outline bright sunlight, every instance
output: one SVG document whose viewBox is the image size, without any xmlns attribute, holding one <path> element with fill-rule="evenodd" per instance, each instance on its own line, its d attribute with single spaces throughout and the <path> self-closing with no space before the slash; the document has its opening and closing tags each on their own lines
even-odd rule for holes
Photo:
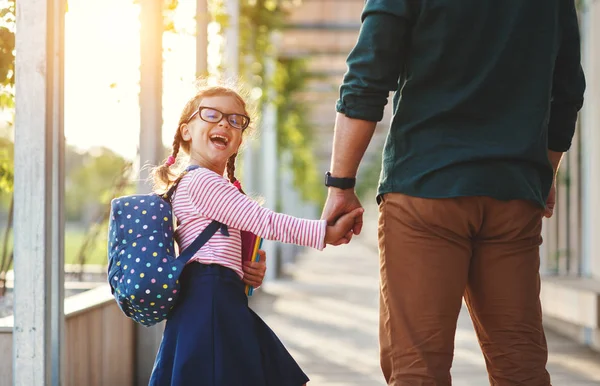
<svg viewBox="0 0 600 386">
<path fill-rule="evenodd" d="M 135 157 L 139 140 L 139 68 L 140 64 L 139 7 L 131 0 L 70 0 L 66 17 L 65 58 L 65 135 L 69 144 L 81 148 L 105 146 L 130 159 Z M 177 9 L 174 20 L 177 33 L 165 33 L 163 39 L 164 60 L 163 67 L 163 140 L 167 145 L 171 142 L 181 108 L 192 93 L 195 74 L 195 1 L 181 1 Z"/>
</svg>

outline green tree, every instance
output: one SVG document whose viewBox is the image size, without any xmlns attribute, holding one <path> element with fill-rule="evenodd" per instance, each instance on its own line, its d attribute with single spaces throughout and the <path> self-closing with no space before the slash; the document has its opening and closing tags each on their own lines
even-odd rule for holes
<svg viewBox="0 0 600 386">
<path fill-rule="evenodd" d="M 276 95 L 278 138 L 278 154 L 280 155 L 287 150 L 291 155 L 291 168 L 293 172 L 295 186 L 300 192 L 303 199 L 324 205 L 326 190 L 322 188 L 320 176 L 314 161 L 316 159 L 313 153 L 314 143 L 312 128 L 307 119 L 309 112 L 308 108 L 294 97 L 305 88 L 306 70 L 306 62 L 301 59 L 280 59 L 277 64 L 277 69 L 274 81 Z"/>
<path fill-rule="evenodd" d="M 240 0 L 240 8 L 240 45 L 240 79 L 253 91 L 260 90 L 260 92 L 251 94 L 260 96 L 254 102 L 259 113 L 266 103 L 274 103 L 278 114 L 277 128 L 278 132 L 278 153 L 280 157 L 285 152 L 290 152 L 292 161 L 291 169 L 294 176 L 294 186 L 305 200 L 322 203 L 325 197 L 325 192 L 322 186 L 312 150 L 314 146 L 311 126 L 307 122 L 309 112 L 306 106 L 295 98 L 296 93 L 304 90 L 307 74 L 305 62 L 299 59 L 277 59 L 275 74 L 271 78 L 267 73 L 267 59 L 278 56 L 272 41 L 272 33 L 282 29 L 289 14 L 289 7 L 293 7 L 292 2 L 281 0 Z M 228 24 L 228 18 L 223 0 L 214 0 L 210 2 L 212 17 L 221 27 L 223 32 Z M 276 90 L 274 100 L 268 100 L 270 87 Z"/>
<path fill-rule="evenodd" d="M 13 149 L 12 142 L 5 138 L 0 138 L 0 196 L 12 192 L 13 182 L 14 182 L 13 161 Z"/>
<path fill-rule="evenodd" d="M 79 280 L 83 280 L 83 265 L 87 263 L 89 258 L 94 252 L 96 248 L 101 249 L 106 256 L 107 237 L 106 232 L 110 215 L 110 201 L 115 197 L 133 193 L 133 188 L 130 179 L 132 164 L 129 162 L 124 162 L 122 167 L 117 174 L 112 175 L 112 180 L 110 185 L 104 187 L 104 191 L 100 197 L 101 202 L 96 211 L 94 220 L 88 227 L 81 244 L 76 254 L 76 261 L 80 264 L 79 275 Z M 113 162 L 111 154 L 108 158 L 101 156 L 95 159 L 98 161 L 95 166 L 104 165 L 105 168 L 108 164 L 107 172 L 122 161 Z M 106 162 L 107 158 L 110 162 Z"/>
<path fill-rule="evenodd" d="M 96 218 L 109 198 L 110 191 L 129 164 L 127 160 L 107 148 L 96 148 L 84 153 L 77 153 L 71 148 L 67 163 L 67 172 L 65 193 L 66 197 L 65 204 L 67 222 L 72 221 L 89 223 Z"/>
<path fill-rule="evenodd" d="M 10 240 L 13 226 L 13 216 L 14 198 L 13 194 L 14 178 L 13 153 L 13 145 L 11 141 L 5 138 L 0 137 L 0 214 L 4 206 L 6 208 L 7 216 L 3 231 L 1 236 L 0 243 L 0 297 L 5 293 L 5 272 L 12 263 L 13 257 L 12 245 Z"/>
<path fill-rule="evenodd" d="M 14 36 L 15 22 L 15 0 L 8 0 L 8 5 L 0 10 L 0 108 L 8 107 L 12 107 L 14 103 L 14 82 L 15 78 L 14 65 L 15 34 Z"/>
</svg>

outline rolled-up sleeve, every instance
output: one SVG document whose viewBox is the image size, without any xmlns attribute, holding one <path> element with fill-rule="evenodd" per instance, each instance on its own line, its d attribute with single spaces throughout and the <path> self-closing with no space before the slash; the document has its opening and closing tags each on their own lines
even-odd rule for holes
<svg viewBox="0 0 600 386">
<path fill-rule="evenodd" d="M 567 8 L 561 11 L 561 39 L 558 54 L 556 59 L 553 79 L 551 109 L 548 130 L 548 148 L 553 151 L 562 152 L 569 150 L 575 130 L 578 113 L 583 104 L 586 85 L 584 73 L 581 64 L 580 34 L 576 10 L 573 0 L 562 0 L 563 5 Z"/>
<path fill-rule="evenodd" d="M 398 88 L 399 79 L 405 67 L 407 39 L 406 35 L 410 25 L 411 11 L 407 0 L 367 0 L 361 18 L 362 24 L 357 42 L 346 61 L 348 69 L 340 89 L 340 97 L 336 105 L 336 110 L 350 118 L 360 119 L 370 121 L 380 121 L 383 117 L 383 112 L 390 92 Z"/>
</svg>

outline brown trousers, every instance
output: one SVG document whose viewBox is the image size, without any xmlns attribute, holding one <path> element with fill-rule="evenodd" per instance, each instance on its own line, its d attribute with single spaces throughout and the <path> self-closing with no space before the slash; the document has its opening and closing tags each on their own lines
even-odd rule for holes
<svg viewBox="0 0 600 386">
<path fill-rule="evenodd" d="M 451 385 L 450 369 L 452 364 L 457 319 L 464 296 L 484 355 L 491 385 L 508 386 L 549 386 L 550 378 L 546 370 L 547 348 L 543 327 L 540 301 L 539 250 L 541 240 L 542 209 L 527 201 L 500 201 L 487 197 L 465 197 L 445 199 L 424 199 L 394 193 L 384 195 L 380 204 L 379 235 L 380 263 L 380 346 L 381 366 L 388 385 L 435 386 Z"/>
</svg>

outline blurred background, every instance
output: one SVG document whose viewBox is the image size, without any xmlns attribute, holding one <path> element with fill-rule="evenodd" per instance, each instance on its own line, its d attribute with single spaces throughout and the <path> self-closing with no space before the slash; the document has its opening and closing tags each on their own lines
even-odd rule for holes
<svg viewBox="0 0 600 386">
<path fill-rule="evenodd" d="M 238 79 L 250 90 L 251 102 L 259 114 L 256 135 L 245 144 L 237 169 L 245 191 L 264 200 L 266 207 L 297 216 L 319 219 L 326 192 L 322 179 L 329 166 L 338 89 L 346 70 L 345 59 L 357 39 L 363 0 L 68 0 L 64 21 L 64 83 L 57 85 L 64 95 L 64 176 L 65 180 L 64 225 L 66 376 L 68 384 L 145 385 L 160 338 L 161 326 L 149 329 L 135 327 L 120 314 L 106 287 L 106 223 L 110 200 L 115 196 L 148 191 L 147 166 L 161 163 L 168 154 L 182 108 L 193 93 L 197 77 Z M 600 241 L 596 241 L 594 221 L 600 209 L 600 180 L 596 174 L 600 163 L 600 153 L 592 144 L 599 143 L 600 69 L 600 8 L 596 1 L 579 1 L 584 61 L 589 87 L 572 151 L 568 155 L 560 171 L 557 216 L 545 222 L 542 273 L 545 281 L 542 297 L 548 325 L 582 347 L 600 348 Z M 357 262 L 367 253 L 372 262 L 346 274 L 357 283 L 366 278 L 371 283 L 352 287 L 340 279 L 337 283 L 340 293 L 329 293 L 325 287 L 314 287 L 314 280 L 295 276 L 295 269 L 310 261 L 309 272 L 320 272 L 329 266 L 312 259 L 303 248 L 266 242 L 269 267 L 265 291 L 256 294 L 255 306 L 277 319 L 284 311 L 274 309 L 276 293 L 289 295 L 293 280 L 311 287 L 311 296 L 329 296 L 368 309 L 370 329 L 351 349 L 345 346 L 333 355 L 368 347 L 372 354 L 363 379 L 356 375 L 334 384 L 381 385 L 377 374 L 376 310 L 377 304 L 377 262 L 375 193 L 381 164 L 381 151 L 391 113 L 389 104 L 359 170 L 357 191 L 369 214 L 362 243 L 369 246 L 359 254 L 349 246 L 341 248 L 343 258 L 353 257 Z M 0 0 L 0 351 L 0 386 L 13 371 L 10 360 L 14 282 L 13 269 L 15 85 L 15 0 Z M 323 314 L 313 316 L 330 327 L 314 337 L 316 342 L 361 316 L 352 312 L 343 320 L 323 322 Z M 485 374 L 479 354 L 480 375 Z M 338 373 L 355 371 L 350 367 Z"/>
<path fill-rule="evenodd" d="M 148 35 L 159 36 L 163 43 L 140 36 L 141 20 L 139 1 L 105 0 L 69 0 L 65 21 L 64 129 L 67 147 L 65 151 L 66 177 L 66 264 L 78 264 L 82 259 L 91 264 L 105 264 L 105 232 L 96 233 L 95 225 L 104 226 L 107 204 L 112 197 L 134 191 L 139 181 L 137 173 L 140 167 L 164 159 L 168 154 L 182 108 L 193 93 L 196 75 L 212 77 L 236 77 L 251 90 L 252 102 L 262 119 L 254 125 L 258 130 L 239 161 L 240 178 L 246 190 L 264 197 L 263 179 L 289 186 L 289 191 L 278 188 L 275 197 L 269 197 L 265 205 L 318 218 L 326 193 L 323 184 L 324 172 L 328 170 L 338 88 L 345 70 L 345 58 L 353 46 L 358 30 L 363 1 L 241 1 L 239 5 L 238 60 L 236 73 L 228 72 L 229 54 L 226 36 L 229 19 L 225 1 L 209 1 L 198 14 L 196 0 L 173 0 L 161 2 L 162 31 L 155 25 L 147 25 Z M 14 103 L 13 87 L 14 1 L 1 0 L 4 24 L 1 39 L 0 76 L 2 80 L 0 130 L 3 193 L 0 197 L 0 225 L 7 230 L 11 202 L 10 192 Z M 369 175 L 360 179 L 358 190 L 364 194 L 376 187 L 380 164 L 380 151 L 385 132 L 379 129 L 360 172 Z M 163 147 L 157 160 L 144 159 L 140 165 L 140 129 L 146 133 L 142 136 L 159 135 Z M 275 158 L 261 159 L 263 132 L 276 129 Z M 151 81 L 141 85 L 140 67 L 143 61 L 148 77 L 162 77 L 161 90 Z M 140 40 L 152 49 L 162 51 L 161 63 L 153 62 L 152 51 L 142 57 Z M 263 176 L 261 161 L 275 164 L 276 175 Z M 206 33 L 196 35 L 198 24 Z M 198 49 L 206 49 L 206 54 L 198 56 Z M 150 98 L 160 98 L 143 105 Z"/>
</svg>

